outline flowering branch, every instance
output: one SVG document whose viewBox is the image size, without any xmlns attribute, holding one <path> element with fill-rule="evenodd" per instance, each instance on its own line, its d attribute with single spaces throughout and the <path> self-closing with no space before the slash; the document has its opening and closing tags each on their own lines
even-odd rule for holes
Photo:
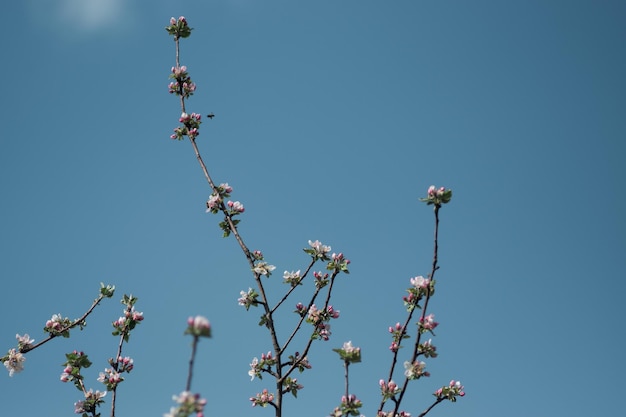
<svg viewBox="0 0 626 417">
<path fill-rule="evenodd" d="M 135 311 L 136 297 L 124 295 L 122 302 L 126 307 L 124 312 L 124 316 L 113 322 L 114 332 L 111 334 L 120 336 L 117 352 L 115 358 L 117 359 L 110 358 L 109 361 L 111 368 L 106 368 L 104 373 L 100 373 L 98 380 L 106 385 L 108 391 L 112 391 L 111 408 L 111 417 L 115 417 L 115 409 L 117 394 L 117 385 L 125 379 L 120 374 L 131 371 L 134 366 L 133 360 L 129 357 L 122 357 L 122 351 L 123 343 L 129 341 L 130 333 L 135 327 L 139 323 L 144 320 L 143 313 Z"/>
<path fill-rule="evenodd" d="M 124 342 L 128 342 L 131 332 L 139 322 L 143 321 L 143 313 L 135 311 L 134 306 L 138 298 L 132 296 L 124 295 L 121 301 L 125 306 L 124 316 L 112 322 L 114 328 L 113 335 L 120 335 L 120 339 L 115 357 L 108 360 L 110 367 L 99 373 L 98 381 L 105 385 L 106 389 L 104 392 L 87 390 L 83 382 L 84 378 L 81 373 L 81 369 L 90 367 L 92 363 L 84 353 L 75 350 L 65 355 L 67 360 L 63 363 L 64 368 L 60 378 L 62 382 L 73 382 L 76 388 L 83 393 L 84 399 L 75 403 L 75 413 L 82 414 L 83 417 L 98 417 L 97 409 L 103 402 L 108 391 L 112 392 L 111 410 L 110 416 L 115 417 L 115 411 L 117 387 L 124 379 L 122 374 L 131 372 L 134 367 L 134 361 L 129 357 L 122 357 L 122 347 Z"/>
<path fill-rule="evenodd" d="M 197 417 L 204 417 L 204 408 L 206 404 L 206 399 L 201 398 L 200 394 L 195 394 L 191 393 L 191 387 L 194 363 L 198 344 L 201 337 L 211 338 L 211 326 L 209 320 L 202 316 L 188 317 L 187 324 L 188 326 L 184 333 L 193 336 L 191 356 L 189 362 L 188 375 L 185 390 L 178 396 L 173 396 L 173 400 L 177 402 L 178 406 L 170 408 L 170 412 L 165 414 L 164 417 L 187 417 L 192 414 L 196 413 Z"/>
<path fill-rule="evenodd" d="M 430 376 L 429 372 L 425 370 L 426 364 L 418 360 L 418 356 L 437 358 L 436 347 L 431 344 L 431 340 L 422 343 L 422 335 L 427 332 L 434 335 L 433 330 L 439 325 L 434 320 L 434 314 L 426 315 L 429 302 L 435 290 L 435 274 L 438 269 L 438 245 L 439 211 L 442 205 L 451 201 L 452 191 L 443 187 L 430 186 L 428 190 L 427 197 L 420 200 L 434 206 L 435 223 L 434 234 L 434 250 L 431 271 L 427 278 L 420 276 L 410 279 L 412 286 L 407 290 L 409 295 L 403 298 L 409 316 L 403 325 L 397 324 L 389 329 L 393 339 L 390 348 L 393 354 L 389 376 L 386 381 L 381 379 L 379 383 L 381 388 L 382 399 L 377 413 L 379 417 L 408 415 L 403 411 L 399 411 L 400 406 L 407 389 L 409 381 Z M 403 340 L 409 337 L 407 329 L 416 307 L 422 310 L 417 326 L 417 334 L 412 354 L 410 360 L 404 362 L 405 372 L 405 379 L 401 388 L 392 379 L 399 351 Z M 435 402 L 419 415 L 424 416 L 435 406 L 445 399 L 456 402 L 456 396 L 464 396 L 463 388 L 458 381 L 451 381 L 449 386 L 438 389 L 434 394 L 436 398 Z M 393 402 L 393 411 L 387 413 L 382 410 L 389 399 Z M 419 303 L 423 300 L 423 308 Z"/>
<path fill-rule="evenodd" d="M 252 271 L 257 290 L 242 291 L 239 303 L 247 308 L 261 306 L 263 311 L 259 324 L 267 327 L 269 331 L 274 353 L 270 362 L 266 357 L 260 366 L 256 357 L 251 366 L 251 375 L 260 377 L 262 373 L 268 373 L 276 378 L 276 395 L 270 395 L 265 391 L 251 398 L 253 405 L 271 405 L 275 408 L 277 417 L 282 414 L 282 395 L 288 392 L 295 396 L 302 386 L 289 375 L 296 369 L 301 370 L 310 368 L 306 355 L 310 348 L 312 341 L 317 339 L 328 340 L 330 333 L 328 321 L 332 318 L 336 318 L 340 315 L 329 303 L 335 277 L 341 272 L 349 273 L 347 267 L 349 261 L 340 254 L 332 254 L 332 259 L 327 255 L 331 247 L 322 245 L 319 241 L 309 242 L 312 248 L 304 250 L 312 256 L 312 260 L 303 275 L 285 272 L 284 279 L 291 287 L 275 306 L 271 308 L 261 277 L 270 276 L 275 267 L 265 261 L 260 251 L 251 252 L 245 244 L 237 228 L 240 221 L 238 217 L 246 210 L 241 202 L 228 200 L 233 189 L 226 183 L 217 185 L 211 177 L 199 151 L 196 140 L 200 133 L 201 115 L 196 113 L 187 114 L 185 101 L 196 91 L 196 86 L 192 81 L 186 67 L 180 64 L 180 39 L 190 36 L 191 31 L 185 18 L 181 16 L 177 19 L 171 18 L 166 30 L 173 36 L 176 46 L 176 64 L 171 70 L 170 78 L 174 80 L 169 85 L 169 93 L 179 96 L 182 113 L 178 121 L 182 124 L 176 128 L 170 138 L 181 140 L 186 136 L 189 140 L 206 179 L 212 191 L 207 203 L 207 212 L 223 214 L 224 220 L 219 224 L 225 238 L 233 234 L 244 254 Z M 302 282 L 317 260 L 330 261 L 326 269 L 333 271 L 323 309 L 319 311 L 313 303 L 321 288 L 328 284 L 328 274 L 324 274 L 322 279 L 316 276 L 316 290 L 305 311 L 297 311 L 300 315 L 300 319 L 291 335 L 282 346 L 278 339 L 273 317 L 276 311 Z M 282 356 L 305 320 L 313 325 L 312 333 L 302 355 L 297 353 L 284 362 Z M 290 367 L 284 373 L 283 367 Z M 214 118 L 211 113 L 208 118 Z"/>
<path fill-rule="evenodd" d="M 332 350 L 339 354 L 344 363 L 345 375 L 344 373 L 345 387 L 345 393 L 342 397 L 340 406 L 336 407 L 330 415 L 332 417 L 355 416 L 360 416 L 360 411 L 359 410 L 363 403 L 354 395 L 349 393 L 349 365 L 352 363 L 357 363 L 361 361 L 361 349 L 358 347 L 353 347 L 351 341 L 350 341 L 343 344 L 342 348 Z"/>
<path fill-rule="evenodd" d="M 31 339 L 27 333 L 22 336 L 16 334 L 18 345 L 17 349 L 10 349 L 7 355 L 3 356 L 0 360 L 5 366 L 9 372 L 10 376 L 23 370 L 23 365 L 25 358 L 23 355 L 43 345 L 54 338 L 58 336 L 69 338 L 71 329 L 75 327 L 79 326 L 81 330 L 86 326 L 86 319 L 104 298 L 111 298 L 115 290 L 115 286 L 101 284 L 99 294 L 90 307 L 81 317 L 73 321 L 68 318 L 64 318 L 59 314 L 55 314 L 45 323 L 44 332 L 49 333 L 48 337 L 35 344 L 33 339 Z"/>
<path fill-rule="evenodd" d="M 114 328 L 113 335 L 119 335 L 120 339 L 115 357 L 108 360 L 110 367 L 99 373 L 98 381 L 105 385 L 106 391 L 104 392 L 89 390 L 84 386 L 81 369 L 90 367 L 92 363 L 84 353 L 76 351 L 66 354 L 67 361 L 63 364 L 64 368 L 60 378 L 62 382 L 73 382 L 76 388 L 84 394 L 85 399 L 75 403 L 75 413 L 80 413 L 84 417 L 98 417 L 97 408 L 104 402 L 103 398 L 108 391 L 112 392 L 111 408 L 110 417 L 115 416 L 117 386 L 124 380 L 123 374 L 131 372 L 134 367 L 134 361 L 129 357 L 122 357 L 122 347 L 124 342 L 128 342 L 131 332 L 143 319 L 143 313 L 135 311 L 134 306 L 138 298 L 132 296 L 124 295 L 121 301 L 125 306 L 124 315 L 112 323 Z"/>
</svg>

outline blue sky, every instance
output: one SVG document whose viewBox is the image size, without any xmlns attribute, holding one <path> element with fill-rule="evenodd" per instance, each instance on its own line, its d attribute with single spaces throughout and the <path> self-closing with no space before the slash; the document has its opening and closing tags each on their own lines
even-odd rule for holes
<svg viewBox="0 0 626 417">
<path fill-rule="evenodd" d="M 185 15 L 195 31 L 182 45 L 181 58 L 199 87 L 187 110 L 217 115 L 203 124 L 198 143 L 215 181 L 230 183 L 246 208 L 240 230 L 250 249 L 261 249 L 278 271 L 268 283 L 278 298 L 282 271 L 303 268 L 308 260 L 301 250 L 309 239 L 322 241 L 351 258 L 351 274 L 340 280 L 334 304 L 341 312 L 329 342 L 317 344 L 311 358 L 314 368 L 298 378 L 305 388 L 286 408 L 286 415 L 324 416 L 337 404 L 342 393 L 342 366 L 332 350 L 348 340 L 363 348 L 363 363 L 351 368 L 351 390 L 365 402 L 364 415 L 373 417 L 379 400 L 378 380 L 386 375 L 390 358 L 387 327 L 405 318 L 401 300 L 410 277 L 427 273 L 431 259 L 432 211 L 417 202 L 431 183 L 454 189 L 454 201 L 442 211 L 439 283 L 430 307 L 440 324 L 434 341 L 441 356 L 427 362 L 432 377 L 414 383 L 404 405 L 416 416 L 430 402 L 430 393 L 451 379 L 461 379 L 468 395 L 455 404 L 443 403 L 430 416 L 620 415 L 617 398 L 626 368 L 620 359 L 625 347 L 623 302 L 626 238 L 624 184 L 626 68 L 626 5 L 619 1 L 275 1 L 23 1 L 0 5 L 4 17 L 0 152 L 0 275 L 4 283 L 0 343 L 7 350 L 15 345 L 15 332 L 41 339 L 44 322 L 54 313 L 77 318 L 88 307 L 102 281 L 117 285 L 118 295 L 96 311 L 84 331 L 29 353 L 24 373 L 0 378 L 2 415 L 71 415 L 80 392 L 58 381 L 65 352 L 83 349 L 95 363 L 86 376 L 92 387 L 118 343 L 107 326 L 120 315 L 122 293 L 133 293 L 146 317 L 124 351 L 135 358 L 136 368 L 120 388 L 118 415 L 163 415 L 184 386 L 190 341 L 182 335 L 188 315 L 205 314 L 213 323 L 214 337 L 201 343 L 193 388 L 208 399 L 206 415 L 272 415 L 271 409 L 251 409 L 248 398 L 263 388 L 266 381 L 248 381 L 248 362 L 270 348 L 268 337 L 256 325 L 259 313 L 237 306 L 238 293 L 252 285 L 251 274 L 233 239 L 221 239 L 217 217 L 204 213 L 208 190 L 189 144 L 168 139 L 181 111 L 175 98 L 167 94 L 168 74 L 174 62 L 174 44 L 163 29 L 171 16 Z"/>
</svg>

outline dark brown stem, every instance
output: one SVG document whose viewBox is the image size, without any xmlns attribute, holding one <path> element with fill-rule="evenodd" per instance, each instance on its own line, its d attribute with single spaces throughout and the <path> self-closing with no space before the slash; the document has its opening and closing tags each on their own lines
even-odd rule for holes
<svg viewBox="0 0 626 417">
<path fill-rule="evenodd" d="M 289 289 L 285 294 L 281 300 L 271 309 L 272 313 L 276 311 L 281 304 L 285 301 L 292 292 L 296 289 L 297 285 L 295 285 Z M 316 261 L 317 260 L 313 259 L 312 260 L 308 266 L 304 273 L 301 277 L 299 283 L 301 283 L 310 271 L 311 267 L 312 268 Z"/>
<path fill-rule="evenodd" d="M 284 344 L 280 352 L 281 354 L 286 350 L 290 343 L 297 333 L 301 327 L 301 326 L 305 319 L 306 315 L 306 314 L 302 316 L 296 325 L 296 326 L 287 340 Z M 311 298 L 311 299 L 307 305 L 309 308 L 313 304 L 319 293 L 319 289 L 316 289 L 316 290 Z M 301 356 L 304 357 L 304 354 Z"/>
<path fill-rule="evenodd" d="M 349 395 L 349 368 L 350 362 L 347 360 L 344 361 L 345 373 L 345 394 L 346 400 L 348 399 Z"/>
<path fill-rule="evenodd" d="M 191 391 L 192 378 L 193 374 L 193 370 L 199 337 L 195 335 L 193 337 L 191 357 L 190 356 L 188 374 L 185 391 Z"/>
<path fill-rule="evenodd" d="M 423 417 L 433 408 L 437 405 L 443 401 L 443 399 L 442 398 L 438 398 L 435 402 L 428 407 L 428 408 L 418 415 L 418 417 Z"/>
</svg>

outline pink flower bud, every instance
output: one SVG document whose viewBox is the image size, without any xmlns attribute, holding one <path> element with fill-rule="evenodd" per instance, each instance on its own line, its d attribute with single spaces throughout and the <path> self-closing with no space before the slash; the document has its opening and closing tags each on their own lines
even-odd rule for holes
<svg viewBox="0 0 626 417">
<path fill-rule="evenodd" d="M 210 323 L 208 319 L 202 316 L 196 316 L 194 317 L 189 317 L 187 321 L 188 324 L 188 328 L 186 332 L 191 334 L 195 336 L 211 337 L 211 328 Z"/>
</svg>

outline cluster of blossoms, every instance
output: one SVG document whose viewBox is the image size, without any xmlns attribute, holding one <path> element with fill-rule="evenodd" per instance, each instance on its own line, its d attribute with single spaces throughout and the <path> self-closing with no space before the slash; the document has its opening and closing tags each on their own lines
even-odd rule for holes
<svg viewBox="0 0 626 417">
<path fill-rule="evenodd" d="M 100 372 L 97 380 L 102 383 L 106 386 L 107 391 L 111 391 L 115 389 L 119 383 L 120 383 L 125 379 L 115 369 L 111 368 L 105 368 L 104 372 Z"/>
<path fill-rule="evenodd" d="M 257 299 L 259 295 L 253 288 L 249 288 L 247 292 L 242 290 L 240 293 L 241 297 L 238 300 L 238 304 L 245 307 L 247 311 L 251 306 L 255 306 L 254 307 L 258 306 L 258 301 Z"/>
<path fill-rule="evenodd" d="M 29 335 L 25 334 L 22 336 L 18 334 L 16 334 L 16 338 L 18 343 L 18 348 L 20 352 L 25 352 L 31 349 L 35 339 L 31 339 Z"/>
<path fill-rule="evenodd" d="M 172 139 L 182 140 L 184 136 L 188 136 L 192 140 L 196 138 L 199 134 L 199 127 L 201 123 L 201 115 L 196 113 L 187 114 L 184 111 L 178 121 L 182 123 L 182 126 L 179 126 L 174 129 L 174 133 L 169 137 Z"/>
<path fill-rule="evenodd" d="M 250 399 L 249 399 L 252 403 L 253 407 L 258 405 L 263 407 L 267 407 L 266 406 L 274 401 L 274 395 L 266 390 L 268 389 L 263 389 L 262 393 L 257 393 L 255 397 L 250 397 Z"/>
<path fill-rule="evenodd" d="M 430 314 L 427 316 L 421 316 L 419 322 L 420 332 L 423 333 L 427 331 L 433 333 L 432 331 L 437 327 L 439 323 L 434 321 L 434 314 Z"/>
<path fill-rule="evenodd" d="M 271 276 L 271 272 L 275 270 L 276 266 L 268 264 L 267 262 L 262 261 L 257 263 L 256 263 L 252 271 L 260 275 L 264 275 L 268 277 Z"/>
<path fill-rule="evenodd" d="M 24 355 L 20 351 L 13 348 L 9 350 L 7 355 L 2 358 L 4 365 L 8 371 L 11 378 L 15 373 L 22 372 L 24 368 L 23 364 L 25 360 Z"/>
<path fill-rule="evenodd" d="M 188 326 L 184 334 L 190 334 L 195 337 L 211 337 L 211 326 L 209 321 L 206 317 L 198 315 L 198 316 L 188 318 L 187 323 Z"/>
<path fill-rule="evenodd" d="M 227 203 L 227 207 L 229 208 L 229 213 L 232 215 L 242 213 L 245 211 L 243 204 L 238 201 L 233 202 L 229 200 Z"/>
<path fill-rule="evenodd" d="M 325 309 L 318 309 L 315 304 L 312 304 L 307 311 L 307 323 L 311 323 L 314 327 L 314 332 L 311 337 L 314 339 L 320 339 L 326 341 L 328 341 L 331 334 L 329 321 L 331 319 L 335 319 L 339 318 L 340 312 L 334 309 L 332 305 L 330 305 Z M 301 307 L 300 302 L 296 307 L 296 311 L 300 313 Z"/>
<path fill-rule="evenodd" d="M 418 347 L 419 354 L 423 354 L 425 358 L 435 358 L 439 355 L 436 351 L 436 346 L 432 345 L 432 338 L 427 341 L 419 344 Z"/>
<path fill-rule="evenodd" d="M 74 404 L 74 412 L 77 414 L 83 414 L 83 416 L 91 415 L 95 415 L 96 408 L 105 401 L 102 398 L 106 396 L 106 391 L 104 392 L 89 390 L 84 393 L 86 399 L 79 401 Z"/>
<path fill-rule="evenodd" d="M 82 368 L 88 368 L 93 364 L 82 351 L 75 350 L 70 353 L 65 354 L 67 362 L 63 363 L 64 368 L 59 380 L 63 382 L 73 382 L 77 389 L 83 391 L 82 380 L 83 378 L 80 372 Z"/>
<path fill-rule="evenodd" d="M 294 287 L 298 285 L 300 285 L 302 279 L 300 270 L 294 271 L 289 272 L 285 270 L 283 275 L 284 281 L 284 283 L 288 284 L 292 287 Z"/>
<path fill-rule="evenodd" d="M 435 290 L 435 281 L 429 278 L 425 278 L 422 276 L 418 276 L 410 279 L 411 287 L 407 288 L 408 296 L 403 297 L 404 304 L 408 311 L 412 311 L 418 304 L 420 300 L 424 297 L 428 297 L 433 295 Z"/>
<path fill-rule="evenodd" d="M 330 337 L 331 333 L 330 328 L 331 328 L 330 324 L 324 323 L 319 323 L 315 328 L 314 334 L 312 336 L 313 339 L 320 339 L 326 341 L 328 341 Z"/>
<path fill-rule="evenodd" d="M 404 364 L 405 371 L 404 374 L 409 380 L 418 379 L 423 376 L 428 378 L 431 374 L 427 371 L 425 371 L 426 364 L 420 361 L 416 361 L 412 363 L 409 361 L 405 361 Z"/>
<path fill-rule="evenodd" d="M 197 417 L 204 417 L 204 408 L 207 402 L 205 398 L 201 398 L 199 394 L 194 394 L 188 391 L 184 391 L 178 396 L 173 396 L 173 400 L 179 405 L 176 407 L 172 407 L 169 413 L 164 414 L 164 417 L 187 417 L 195 413 L 196 413 Z"/>
<path fill-rule="evenodd" d="M 115 285 L 105 285 L 105 284 L 101 282 L 100 285 L 100 294 L 104 297 L 110 298 L 114 295 L 115 289 Z"/>
<path fill-rule="evenodd" d="M 444 400 L 446 399 L 452 402 L 456 402 L 456 397 L 458 396 L 462 397 L 465 395 L 464 388 L 459 381 L 451 380 L 448 386 L 441 387 L 433 394 L 440 400 Z"/>
<path fill-rule="evenodd" d="M 333 349 L 333 351 L 337 352 L 342 360 L 346 363 L 357 363 L 361 361 L 361 347 L 354 347 L 350 341 L 343 343 L 342 348 L 337 349 Z"/>
<path fill-rule="evenodd" d="M 8 351 L 6 355 L 0 358 L 9 373 L 11 377 L 16 373 L 22 372 L 24 368 L 23 364 L 27 358 L 22 354 L 32 349 L 34 341 L 28 334 L 20 335 L 16 333 L 16 337 L 18 345 L 17 349 L 13 348 Z"/>
<path fill-rule="evenodd" d="M 392 335 L 392 342 L 389 348 L 394 353 L 398 351 L 400 347 L 400 342 L 401 340 L 409 337 L 406 332 L 403 326 L 398 322 L 393 326 L 389 326 L 388 330 Z"/>
<path fill-rule="evenodd" d="M 213 192 L 207 201 L 207 212 L 210 212 L 214 214 L 218 213 L 221 208 L 221 204 L 224 198 L 228 198 L 233 190 L 231 186 L 227 183 L 221 183 Z"/>
<path fill-rule="evenodd" d="M 360 413 L 359 409 L 363 406 L 362 401 L 358 399 L 355 395 L 351 394 L 347 396 L 342 396 L 340 406 L 335 408 L 329 417 L 357 416 L 363 417 Z"/>
<path fill-rule="evenodd" d="M 67 382 L 73 379 L 72 374 L 74 368 L 70 366 L 66 366 L 63 371 L 60 377 L 60 380 L 63 382 Z"/>
<path fill-rule="evenodd" d="M 379 386 L 380 386 L 384 401 L 389 399 L 392 398 L 401 391 L 401 388 L 397 386 L 397 384 L 392 380 L 389 381 L 389 382 L 385 382 L 382 378 L 379 382 Z"/>
<path fill-rule="evenodd" d="M 124 312 L 124 316 L 119 317 L 117 320 L 113 321 L 112 325 L 114 328 L 113 335 L 123 335 L 124 341 L 128 342 L 130 331 L 134 329 L 144 318 L 143 313 L 135 310 L 134 304 L 136 301 L 135 297 L 124 295 L 123 303 L 129 306 Z"/>
<path fill-rule="evenodd" d="M 425 278 L 422 276 L 416 276 L 418 277 L 411 278 L 410 281 L 411 285 L 415 288 L 423 292 L 429 289 L 431 280 L 429 278 Z"/>
<path fill-rule="evenodd" d="M 184 66 L 175 66 L 171 68 L 171 73 L 169 78 L 176 80 L 171 82 L 170 82 L 168 86 L 169 93 L 186 98 L 190 97 L 194 93 L 196 89 L 196 85 L 191 79 L 187 71 L 187 67 L 183 65 Z"/>
<path fill-rule="evenodd" d="M 47 320 L 44 328 L 44 332 L 50 333 L 52 335 L 56 336 L 60 335 L 64 337 L 69 337 L 69 328 L 72 324 L 72 322 L 68 317 L 63 318 L 61 314 L 54 314 L 51 319 Z"/>
<path fill-rule="evenodd" d="M 342 253 L 337 254 L 333 253 L 331 256 L 331 261 L 328 263 L 327 268 L 329 270 L 333 270 L 339 272 L 349 273 L 347 267 L 350 263 L 350 260 L 346 259 Z"/>
<path fill-rule="evenodd" d="M 235 227 L 240 221 L 240 219 L 235 219 L 234 217 L 244 212 L 246 207 L 239 201 L 228 201 L 224 205 L 224 200 L 230 196 L 230 194 L 234 189 L 226 183 L 222 183 L 214 189 L 206 203 L 206 213 L 210 212 L 216 214 L 221 211 L 225 214 L 224 221 L 220 222 L 219 226 L 224 232 L 223 236 L 228 237 L 232 231 L 231 228 L 231 222 Z"/>
<path fill-rule="evenodd" d="M 262 370 L 268 370 L 278 362 L 272 355 L 271 351 L 268 351 L 267 354 L 263 353 L 260 360 L 255 356 L 250 364 L 250 369 L 248 373 L 252 380 L 256 377 L 262 380 Z"/>
<path fill-rule="evenodd" d="M 130 372 L 134 367 L 134 360 L 128 356 L 124 357 L 119 356 L 117 359 L 117 368 L 119 372 Z M 113 365 L 114 361 L 111 359 L 108 361 Z"/>
<path fill-rule="evenodd" d="M 331 250 L 331 246 L 323 245 L 319 240 L 313 241 L 309 240 L 308 243 L 311 248 L 304 248 L 304 252 L 312 256 L 314 260 L 318 260 L 327 261 L 331 259 L 327 255 Z"/>
<path fill-rule="evenodd" d="M 446 204 L 451 201 L 452 195 L 452 190 L 441 187 L 438 188 L 432 185 L 427 189 L 427 198 L 421 198 L 420 200 L 427 203 L 427 205 L 435 205 L 435 209 L 438 209 L 442 204 Z"/>
<path fill-rule="evenodd" d="M 178 40 L 180 38 L 185 38 L 189 37 L 193 29 L 189 27 L 185 17 L 181 16 L 177 19 L 171 16 L 170 21 L 170 25 L 165 28 L 169 34 L 175 37 L 175 40 Z"/>
<path fill-rule="evenodd" d="M 329 283 L 329 274 L 327 273 L 323 273 L 320 271 L 315 271 L 313 274 L 315 281 L 315 285 L 317 289 L 321 289 Z"/>
</svg>

